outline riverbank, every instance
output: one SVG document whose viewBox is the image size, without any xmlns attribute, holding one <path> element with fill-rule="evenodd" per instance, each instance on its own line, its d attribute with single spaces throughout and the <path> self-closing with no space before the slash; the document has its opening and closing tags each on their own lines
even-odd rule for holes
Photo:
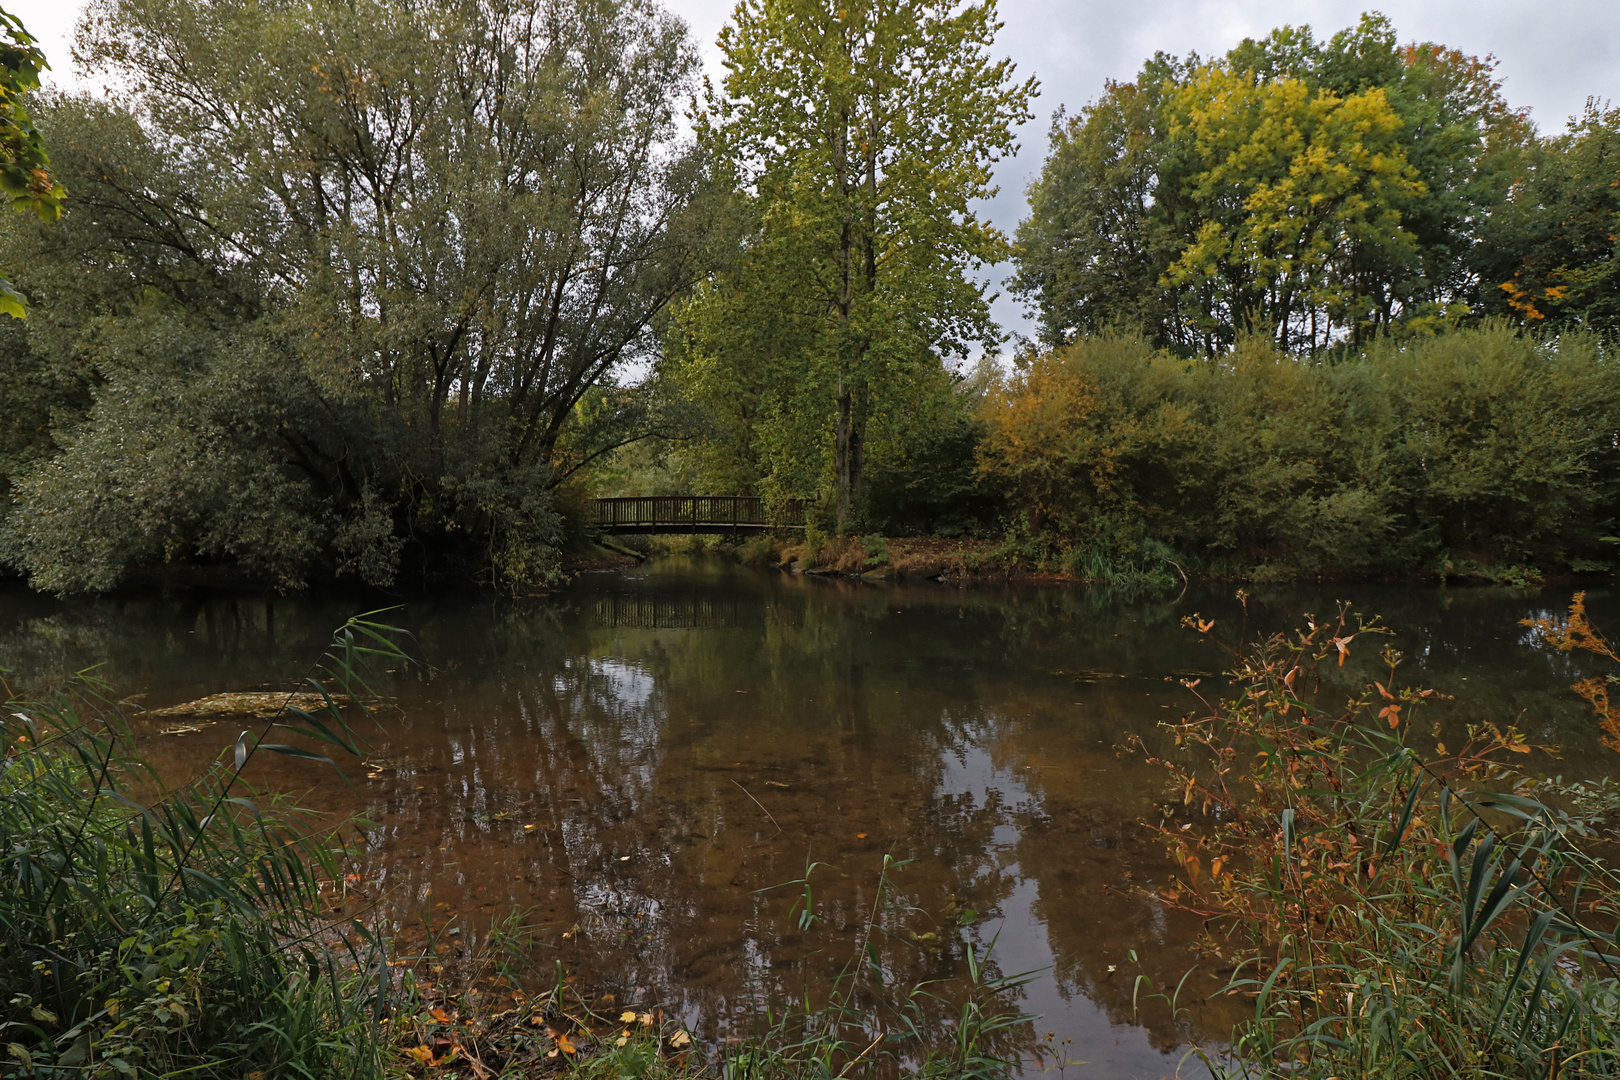
<svg viewBox="0 0 1620 1080">
<path fill-rule="evenodd" d="M 854 536 L 841 538 L 762 534 L 739 541 L 717 536 L 662 535 L 604 540 L 606 557 L 582 567 L 594 571 L 633 568 L 635 558 L 700 555 L 729 559 L 744 565 L 818 576 L 836 576 L 877 581 L 931 581 L 960 586 L 1016 583 L 1066 585 L 1102 584 L 1177 589 L 1195 582 L 1274 585 L 1334 582 L 1495 585 L 1528 588 L 1551 586 L 1576 588 L 1600 586 L 1615 581 L 1615 571 L 1549 573 L 1533 567 L 1487 564 L 1471 558 L 1448 559 L 1429 569 L 1400 574 L 1339 571 L 1287 574 L 1264 570 L 1245 573 L 1208 571 L 1187 567 L 1172 557 L 1144 558 L 1131 565 L 1090 564 L 1067 553 L 1055 553 L 1013 537 L 995 540 L 970 538 Z"/>
<path fill-rule="evenodd" d="M 815 576 L 835 576 L 880 581 L 932 581 L 957 585 L 985 585 L 1006 583 L 1083 584 L 1104 580 L 1071 572 L 1055 561 L 1037 558 L 1006 541 L 965 538 L 856 536 L 808 538 L 765 534 L 738 542 L 718 536 L 661 536 L 625 538 L 638 543 L 642 557 L 704 555 L 733 560 L 744 565 Z M 1166 586 L 1184 581 L 1167 561 L 1161 568 L 1137 576 Z"/>
</svg>

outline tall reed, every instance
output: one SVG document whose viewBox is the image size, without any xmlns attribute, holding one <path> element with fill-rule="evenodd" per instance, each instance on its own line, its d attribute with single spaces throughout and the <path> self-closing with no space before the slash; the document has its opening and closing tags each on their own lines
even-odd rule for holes
<svg viewBox="0 0 1620 1080">
<path fill-rule="evenodd" d="M 386 996 L 386 965 L 363 930 L 332 925 L 319 916 L 319 889 L 338 875 L 343 840 L 278 798 L 258 798 L 240 782 L 244 768 L 259 751 L 330 761 L 311 749 L 265 741 L 273 728 L 290 729 L 310 741 L 357 754 L 358 743 L 337 701 L 371 697 L 360 671 L 372 655 L 401 656 L 387 628 L 363 618 L 346 622 L 304 681 L 326 704 L 314 713 L 287 706 L 256 733 L 242 732 L 226 761 L 157 798 L 141 798 L 158 780 L 139 759 L 124 721 L 94 683 L 83 681 L 45 702 L 8 701 L 0 730 L 0 917 L 0 1039 L 5 1055 L 0 1076 L 362 1077 L 376 1075 L 380 1066 L 377 1022 Z"/>
</svg>

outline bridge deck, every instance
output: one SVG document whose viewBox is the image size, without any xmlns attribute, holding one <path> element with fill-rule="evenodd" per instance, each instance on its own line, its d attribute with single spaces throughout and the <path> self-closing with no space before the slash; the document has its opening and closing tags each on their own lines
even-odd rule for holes
<svg viewBox="0 0 1620 1080">
<path fill-rule="evenodd" d="M 762 498 L 746 496 L 701 496 L 681 495 L 608 498 L 595 500 L 597 528 L 603 532 L 616 534 L 691 533 L 733 534 L 768 531 L 781 528 L 803 528 L 804 508 L 802 502 L 792 501 L 772 516 Z"/>
</svg>

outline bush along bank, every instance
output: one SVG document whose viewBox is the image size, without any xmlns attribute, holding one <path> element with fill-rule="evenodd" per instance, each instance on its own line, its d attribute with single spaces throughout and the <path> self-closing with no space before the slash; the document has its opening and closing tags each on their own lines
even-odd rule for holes
<svg viewBox="0 0 1620 1080">
<path fill-rule="evenodd" d="M 1374 649 L 1383 628 L 1342 610 L 1333 619 L 1307 621 L 1296 633 L 1232 643 L 1228 692 L 1185 680 L 1196 701 L 1186 718 L 1169 724 L 1177 750 L 1160 760 L 1168 778 L 1162 835 L 1181 871 L 1155 894 L 1163 903 L 1201 914 L 1209 931 L 1200 946 L 1210 967 L 1235 971 L 1225 991 L 1252 999 L 1255 1018 L 1237 1029 L 1230 1047 L 1196 1049 L 1217 1077 L 1613 1077 L 1620 1072 L 1620 874 L 1606 861 L 1620 816 L 1620 797 L 1610 784 L 1571 784 L 1525 770 L 1534 750 L 1518 730 L 1471 725 L 1448 745 L 1417 721 L 1436 692 L 1401 682 L 1399 653 L 1386 647 L 1374 666 L 1383 668 L 1344 703 L 1340 668 L 1348 655 Z M 1578 596 L 1568 618 L 1531 622 L 1532 632 L 1550 648 L 1589 650 L 1620 666 L 1616 652 L 1590 624 Z M 1609 749 L 1620 749 L 1616 715 L 1596 678 L 1576 686 L 1594 704 Z M 1217 637 L 1213 624 L 1193 616 L 1187 622 L 1195 632 Z"/>
<path fill-rule="evenodd" d="M 260 752 L 327 762 L 363 751 L 343 711 L 378 699 L 362 673 L 371 663 L 410 664 L 387 626 L 357 618 L 344 626 L 300 689 L 202 775 L 154 799 L 159 780 L 141 760 L 116 710 L 94 683 L 80 682 L 47 703 L 7 700 L 0 726 L 0 1079 L 189 1077 L 258 1080 L 451 1076 L 482 1080 L 574 1073 L 606 1079 L 877 1077 L 1006 1080 L 1030 1020 L 1006 1004 L 1021 979 L 1000 977 L 968 940 L 960 1009 L 945 1017 L 932 1006 L 938 985 L 905 988 L 867 963 L 864 946 L 831 986 L 817 985 L 793 1008 L 761 1011 L 747 1037 L 708 1047 L 651 1001 L 624 1008 L 585 993 L 562 969 L 536 970 L 533 936 L 516 911 L 494 925 L 476 950 L 443 947 L 433 933 L 407 951 L 384 927 L 331 913 L 332 893 L 364 855 L 335 831 L 282 800 L 250 791 L 239 777 Z M 863 931 L 869 942 L 893 920 L 892 877 L 904 864 L 886 860 Z M 820 921 L 809 897 L 810 866 L 803 881 L 801 930 Z M 294 733 L 322 752 L 266 741 L 273 731 Z"/>
<path fill-rule="evenodd" d="M 1009 499 L 1010 541 L 1037 558 L 1093 579 L 1168 557 L 1194 575 L 1275 581 L 1324 574 L 1425 574 L 1523 583 L 1545 573 L 1609 571 L 1620 553 L 1620 377 L 1611 345 L 1591 335 L 1540 338 L 1493 325 L 1407 340 L 1382 339 L 1361 352 L 1289 356 L 1265 338 L 1249 337 L 1221 357 L 1188 359 L 1157 350 L 1131 334 L 1100 334 L 1027 359 L 992 388 L 982 408 L 987 433 L 978 448 L 978 468 Z"/>
<path fill-rule="evenodd" d="M 1044 537 L 1034 542 L 1016 530 L 995 539 L 923 536 L 886 536 L 876 533 L 836 537 L 813 528 L 802 531 L 758 535 L 739 540 L 718 537 L 658 536 L 642 542 L 645 554 L 728 558 L 746 565 L 808 575 L 860 578 L 872 581 L 932 581 L 957 585 L 1015 582 L 1058 583 L 1104 583 L 1123 586 L 1178 587 L 1187 580 L 1176 562 L 1152 547 L 1133 561 L 1094 566 L 1083 563 Z"/>
</svg>

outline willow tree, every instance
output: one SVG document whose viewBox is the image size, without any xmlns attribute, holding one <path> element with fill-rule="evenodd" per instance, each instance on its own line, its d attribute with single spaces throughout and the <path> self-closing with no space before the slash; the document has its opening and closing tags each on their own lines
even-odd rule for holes
<svg viewBox="0 0 1620 1080">
<path fill-rule="evenodd" d="M 73 242 L 43 246 L 39 276 L 72 340 L 91 350 L 99 385 L 89 415 L 62 431 L 63 453 L 22 479 L 17 558 L 41 585 L 66 589 L 106 587 L 131 563 L 201 555 L 251 563 L 294 583 L 310 572 L 351 569 L 382 583 L 406 560 L 429 570 L 480 570 L 519 584 L 544 576 L 557 524 L 548 493 L 564 474 L 626 434 L 619 411 L 577 407 L 651 352 L 657 317 L 699 274 L 702 227 L 693 205 L 702 170 L 676 126 L 697 60 L 682 23 L 649 0 L 100 0 L 85 23 L 80 53 L 128 91 L 110 103 L 62 102 L 53 131 L 72 144 L 81 198 L 62 225 Z M 175 282 L 232 281 L 243 302 L 224 307 Z M 74 280 L 107 284 L 105 304 L 87 311 Z M 148 315 L 162 323 L 130 333 Z"/>
<path fill-rule="evenodd" d="M 994 0 L 963 5 L 940 0 L 741 0 L 719 40 L 726 71 L 720 91 L 710 87 L 699 136 L 732 170 L 752 230 L 729 270 L 712 278 L 685 312 L 681 348 L 692 385 L 719 403 L 761 460 L 761 485 L 774 494 L 812 496 L 830 479 L 836 527 L 847 530 L 859 514 L 869 426 L 879 414 L 906 407 L 906 397 L 937 391 L 942 358 L 995 347 L 1001 339 L 975 271 L 1008 255 L 1007 240 L 975 214 L 974 202 L 992 194 L 991 167 L 1014 148 L 1012 129 L 1026 118 L 1036 83 L 1015 81 L 1012 62 L 990 55 L 998 23 Z"/>
</svg>

